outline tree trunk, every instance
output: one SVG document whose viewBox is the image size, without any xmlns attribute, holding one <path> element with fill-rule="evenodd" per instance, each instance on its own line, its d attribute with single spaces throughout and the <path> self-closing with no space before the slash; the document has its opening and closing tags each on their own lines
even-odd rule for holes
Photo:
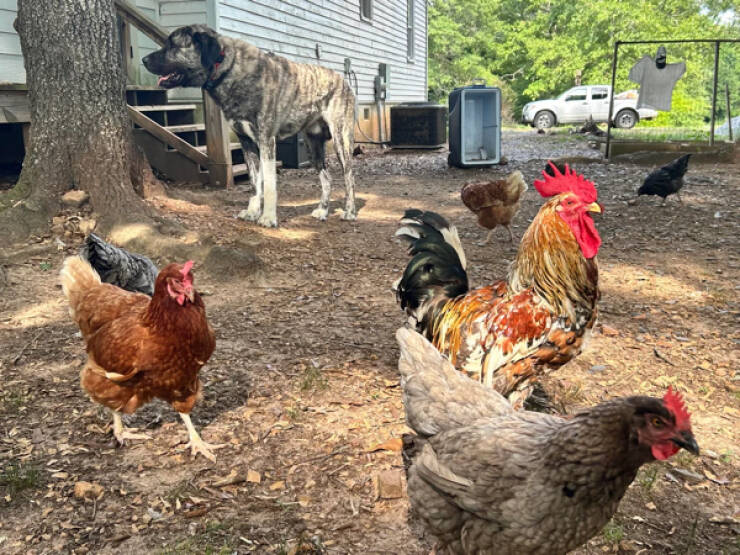
<svg viewBox="0 0 740 555">
<path fill-rule="evenodd" d="M 27 75 L 31 113 L 31 138 L 19 182 L 13 190 L 0 199 L 0 231 L 6 238 L 19 239 L 48 224 L 50 217 L 60 209 L 60 195 L 73 188 L 87 191 L 104 233 L 119 224 L 149 221 L 149 206 L 135 193 L 138 177 L 131 173 L 142 172 L 141 154 L 134 144 L 125 102 L 125 78 L 122 67 L 119 34 L 112 0 L 18 0 L 17 30 L 20 37 Z"/>
</svg>

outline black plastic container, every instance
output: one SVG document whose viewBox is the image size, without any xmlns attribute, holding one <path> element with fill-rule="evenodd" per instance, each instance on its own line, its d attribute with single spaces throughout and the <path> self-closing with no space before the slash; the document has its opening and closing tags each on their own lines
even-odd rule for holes
<svg viewBox="0 0 740 555">
<path fill-rule="evenodd" d="M 276 145 L 276 158 L 282 162 L 282 168 L 297 169 L 309 165 L 311 160 L 310 155 L 310 151 L 304 134 L 301 132 L 286 139 L 278 141 Z"/>
</svg>

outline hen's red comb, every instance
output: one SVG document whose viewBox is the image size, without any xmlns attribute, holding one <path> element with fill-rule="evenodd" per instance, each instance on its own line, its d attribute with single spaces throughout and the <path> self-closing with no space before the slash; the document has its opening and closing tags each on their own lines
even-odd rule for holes
<svg viewBox="0 0 740 555">
<path fill-rule="evenodd" d="M 543 197 L 551 197 L 566 192 L 573 192 L 584 202 L 591 203 L 597 201 L 597 191 L 593 183 L 569 168 L 568 164 L 565 164 L 565 172 L 561 173 L 551 161 L 548 162 L 555 176 L 550 175 L 543 171 L 544 180 L 534 180 L 534 186 Z"/>
<path fill-rule="evenodd" d="M 181 274 L 186 277 L 190 272 L 193 266 L 194 262 L 191 260 L 189 261 L 188 261 L 183 265 L 183 269 L 181 270 Z"/>
<path fill-rule="evenodd" d="M 690 414 L 687 410 L 681 395 L 678 391 L 674 392 L 670 386 L 667 392 L 664 396 L 663 400 L 665 407 L 674 415 L 676 422 L 676 427 L 679 429 L 684 429 L 690 426 Z"/>
</svg>

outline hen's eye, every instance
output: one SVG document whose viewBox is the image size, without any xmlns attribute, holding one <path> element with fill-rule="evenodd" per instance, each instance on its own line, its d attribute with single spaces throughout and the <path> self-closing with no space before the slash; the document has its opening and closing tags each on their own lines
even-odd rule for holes
<svg viewBox="0 0 740 555">
<path fill-rule="evenodd" d="M 652 417 L 651 420 L 651 425 L 656 428 L 662 428 L 664 425 L 663 421 L 660 418 L 656 417 Z"/>
</svg>

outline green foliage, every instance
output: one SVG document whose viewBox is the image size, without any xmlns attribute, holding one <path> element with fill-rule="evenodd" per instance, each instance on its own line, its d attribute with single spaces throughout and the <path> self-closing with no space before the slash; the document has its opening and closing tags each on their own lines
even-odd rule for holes
<svg viewBox="0 0 740 555">
<path fill-rule="evenodd" d="M 703 122 L 708 119 L 711 112 L 711 98 L 700 97 L 691 97 L 684 87 L 679 88 L 678 85 L 672 95 L 671 112 L 659 112 L 658 116 L 654 119 L 649 121 L 644 121 L 641 125 L 645 127 L 686 127 L 695 125 L 699 122 Z"/>
<path fill-rule="evenodd" d="M 478 76 L 493 85 L 502 86 L 504 97 L 515 115 L 527 101 L 558 95 L 573 85 L 576 71 L 581 71 L 583 84 L 610 83 L 614 41 L 680 38 L 705 38 L 736 37 L 740 28 L 738 16 L 731 17 L 733 3 L 721 0 L 712 2 L 696 0 L 647 0 L 643 2 L 615 2 L 604 0 L 429 0 L 429 95 L 432 100 L 443 101 L 454 87 L 465 85 Z M 668 61 L 686 60 L 687 71 L 679 83 L 673 109 L 659 125 L 697 123 L 709 117 L 713 59 L 713 44 L 668 44 Z M 721 51 L 720 68 L 720 92 L 724 91 L 724 81 L 740 96 L 740 44 L 724 44 Z M 630 67 L 644 54 L 654 54 L 658 44 L 620 46 L 616 86 L 617 91 L 637 87 L 627 79 Z M 734 112 L 740 112 L 740 98 L 734 98 Z"/>
</svg>

